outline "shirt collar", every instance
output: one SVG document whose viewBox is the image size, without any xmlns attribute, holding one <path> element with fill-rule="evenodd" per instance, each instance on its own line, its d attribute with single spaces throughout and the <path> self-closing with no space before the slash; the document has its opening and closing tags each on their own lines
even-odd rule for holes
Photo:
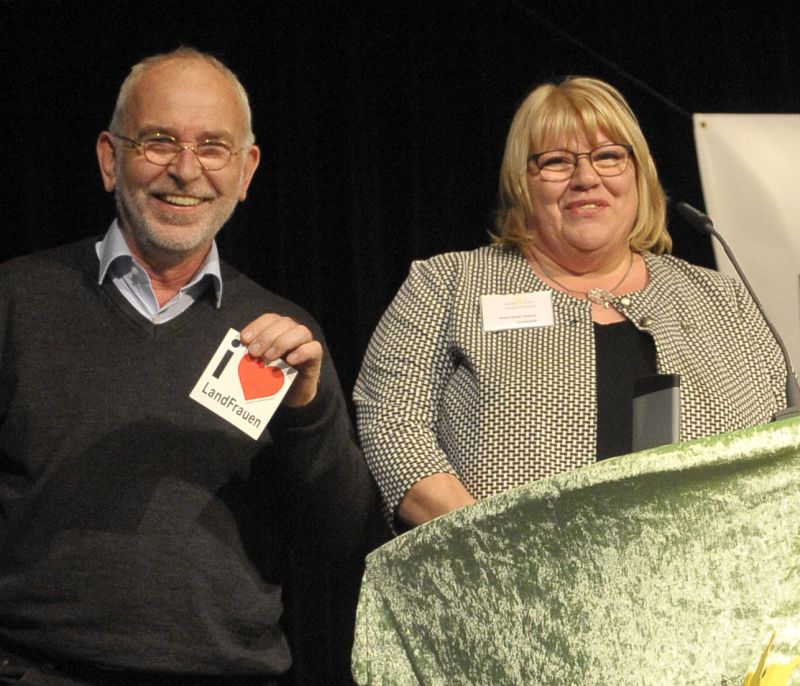
<svg viewBox="0 0 800 686">
<path fill-rule="evenodd" d="M 123 235 L 117 219 L 115 219 L 102 240 L 97 242 L 95 246 L 99 261 L 98 285 L 102 284 L 106 278 L 110 266 L 118 260 L 134 263 L 143 268 L 133 255 Z M 208 276 L 212 282 L 215 293 L 216 307 L 220 308 L 223 288 L 220 261 L 215 240 L 203 265 L 192 280 L 193 284 Z"/>
</svg>

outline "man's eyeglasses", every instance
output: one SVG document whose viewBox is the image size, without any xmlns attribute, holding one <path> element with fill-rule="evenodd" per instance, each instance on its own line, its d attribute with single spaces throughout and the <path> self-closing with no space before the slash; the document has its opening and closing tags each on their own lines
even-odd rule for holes
<svg viewBox="0 0 800 686">
<path fill-rule="evenodd" d="M 607 143 L 594 148 L 588 152 L 578 153 L 567 150 L 551 150 L 530 155 L 529 160 L 530 171 L 534 173 L 539 172 L 545 181 L 560 181 L 570 179 L 575 171 L 580 157 L 587 157 L 596 173 L 601 176 L 610 177 L 622 174 L 627 168 L 630 159 L 633 155 L 633 146 L 626 144 Z"/>
<path fill-rule="evenodd" d="M 118 134 L 111 134 L 116 138 L 126 142 L 130 147 L 134 148 L 150 162 L 159 166 L 169 166 L 184 149 L 189 150 L 195 154 L 200 165 L 205 171 L 214 171 L 222 169 L 229 161 L 232 156 L 241 152 L 242 148 L 235 150 L 228 142 L 217 140 L 206 140 L 193 144 L 180 143 L 174 137 L 164 134 L 154 134 L 142 140 L 137 140 Z"/>
</svg>

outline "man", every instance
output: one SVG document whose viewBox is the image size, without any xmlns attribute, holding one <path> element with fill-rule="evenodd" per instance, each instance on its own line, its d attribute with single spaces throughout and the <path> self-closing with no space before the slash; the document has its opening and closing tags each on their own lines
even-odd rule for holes
<svg viewBox="0 0 800 686">
<path fill-rule="evenodd" d="M 261 155 L 251 132 L 248 97 L 233 73 L 211 56 L 184 48 L 137 64 L 122 86 L 110 128 L 98 136 L 97 153 L 105 189 L 115 192 L 118 217 L 102 240 L 85 241 L 5 263 L 0 274 L 0 683 L 82 684 L 270 684 L 291 666 L 287 644 L 280 627 L 280 564 L 286 541 L 298 532 L 313 530 L 320 545 L 342 550 L 361 537 L 373 499 L 371 483 L 355 443 L 337 377 L 315 322 L 297 306 L 259 287 L 218 259 L 214 238 L 247 191 Z M 257 440 L 188 396 L 232 327 L 252 356 L 270 362 L 282 359 L 297 370 L 294 382 Z"/>
</svg>

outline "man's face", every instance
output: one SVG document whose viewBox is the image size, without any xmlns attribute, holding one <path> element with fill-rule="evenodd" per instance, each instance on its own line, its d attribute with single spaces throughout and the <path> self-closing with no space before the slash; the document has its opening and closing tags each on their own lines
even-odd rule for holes
<svg viewBox="0 0 800 686">
<path fill-rule="evenodd" d="M 243 200 L 259 159 L 258 147 L 251 146 L 232 156 L 226 166 L 216 171 L 204 171 L 193 151 L 183 149 L 168 166 L 159 166 L 148 161 L 139 151 L 104 133 L 98 141 L 98 153 L 106 189 L 115 191 L 119 220 L 133 251 L 143 257 L 179 260 L 187 256 L 207 251 L 215 235 L 231 215 L 238 201 Z M 245 143 L 246 117 L 243 106 L 232 83 L 214 67 L 200 60 L 182 58 L 159 63 L 143 74 L 130 96 L 123 122 L 123 131 L 114 132 L 139 141 L 156 133 L 170 135 L 181 143 L 193 144 L 209 139 L 227 141 L 233 150 L 240 150 Z"/>
</svg>

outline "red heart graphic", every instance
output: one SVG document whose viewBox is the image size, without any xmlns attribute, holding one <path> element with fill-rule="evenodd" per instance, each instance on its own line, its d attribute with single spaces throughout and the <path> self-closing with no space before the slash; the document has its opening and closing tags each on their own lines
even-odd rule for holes
<svg viewBox="0 0 800 686">
<path fill-rule="evenodd" d="M 280 368 L 273 366 L 267 366 L 262 358 L 255 358 L 247 354 L 242 357 L 238 367 L 238 373 L 245 400 L 250 400 L 272 396 L 280 390 L 284 383 L 284 374 Z"/>
</svg>

